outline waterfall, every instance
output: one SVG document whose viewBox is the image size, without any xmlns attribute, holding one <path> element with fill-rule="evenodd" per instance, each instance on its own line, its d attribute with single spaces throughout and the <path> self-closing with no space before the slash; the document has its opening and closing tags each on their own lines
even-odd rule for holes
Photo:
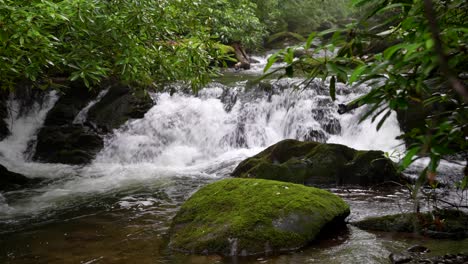
<svg viewBox="0 0 468 264">
<path fill-rule="evenodd" d="M 106 147 L 99 155 L 95 162 L 128 164 L 149 163 L 159 166 L 170 167 L 180 167 L 189 166 L 218 157 L 224 154 L 242 149 L 261 149 L 287 138 L 325 142 L 341 143 L 360 149 L 380 149 L 386 151 L 398 150 L 402 142 L 395 139 L 400 133 L 395 114 L 391 116 L 381 130 L 377 132 L 375 123 L 367 122 L 359 123 L 358 118 L 365 109 L 355 111 L 358 113 L 341 115 L 337 114 L 337 105 L 347 101 L 357 94 L 344 94 L 346 87 L 341 87 L 341 94 L 335 103 L 331 100 L 324 85 L 318 82 L 311 84 L 309 88 L 301 91 L 294 89 L 293 85 L 300 85 L 300 79 L 272 81 L 272 91 L 243 91 L 244 83 L 239 83 L 237 87 L 229 87 L 216 83 L 201 91 L 197 97 L 180 93 L 170 95 L 166 93 L 154 95 L 157 103 L 142 119 L 131 121 L 115 133 L 106 143 Z"/>
<path fill-rule="evenodd" d="M 27 152 L 31 142 L 33 142 L 38 131 L 41 127 L 49 110 L 53 107 L 58 99 L 57 91 L 53 91 L 45 95 L 45 97 L 41 103 L 35 101 L 28 111 L 21 111 L 21 105 L 20 101 L 14 99 L 13 94 L 7 102 L 10 117 L 6 121 L 9 126 L 11 133 L 7 138 L 0 142 L 0 151 L 2 159 L 5 159 L 5 162 L 14 165 L 19 165 L 25 162 L 27 158 Z"/>
<path fill-rule="evenodd" d="M 240 161 L 283 139 L 290 138 L 341 143 L 360 149 L 380 149 L 386 151 L 402 150 L 402 142 L 394 138 L 401 134 L 394 114 L 390 117 L 380 131 L 376 132 L 376 124 L 357 121 L 366 109 L 357 109 L 352 113 L 337 115 L 338 104 L 348 102 L 367 91 L 367 87 L 350 88 L 343 85 L 337 85 L 337 101 L 330 100 L 327 83 L 313 82 L 305 86 L 300 78 L 263 81 L 258 88 L 245 88 L 253 85 L 244 80 L 261 75 L 266 58 L 257 58 L 261 62 L 240 76 L 232 73 L 236 80 L 227 85 L 214 81 L 195 96 L 181 92 L 152 94 L 155 104 L 141 119 L 131 120 L 105 138 L 105 146 L 90 165 L 82 166 L 73 166 L 58 164 L 43 164 L 29 161 L 25 153 L 49 111 L 57 100 L 56 93 L 50 93 L 43 105 L 36 105 L 27 115 L 15 116 L 15 101 L 10 101 L 12 110 L 11 135 L 0 143 L 0 163 L 15 171 L 31 177 L 47 178 L 47 183 L 33 190 L 20 191 L 21 195 L 6 193 L 2 194 L 0 201 L 0 222 L 19 216 L 29 216 L 44 212 L 55 212 L 61 208 L 70 208 L 100 200 L 95 196 L 121 194 L 132 199 L 127 193 L 143 188 L 164 186 L 164 191 L 170 196 L 188 195 L 191 191 L 208 179 L 226 178 Z M 82 122 L 86 120 L 87 110 L 100 99 L 92 102 L 76 116 L 75 121 Z"/>
</svg>

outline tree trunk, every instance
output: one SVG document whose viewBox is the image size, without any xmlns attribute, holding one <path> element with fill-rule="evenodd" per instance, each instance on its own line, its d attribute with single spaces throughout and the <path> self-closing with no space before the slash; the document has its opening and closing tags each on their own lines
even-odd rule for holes
<svg viewBox="0 0 468 264">
<path fill-rule="evenodd" d="M 242 69 L 246 70 L 250 69 L 250 61 L 248 56 L 244 49 L 240 43 L 235 43 L 231 46 L 235 49 L 235 54 L 238 61 L 235 66 L 236 69 Z"/>
</svg>

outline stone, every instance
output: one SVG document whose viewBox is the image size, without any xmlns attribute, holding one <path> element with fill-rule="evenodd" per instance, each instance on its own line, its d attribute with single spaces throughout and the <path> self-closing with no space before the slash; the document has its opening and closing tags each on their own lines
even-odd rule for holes
<svg viewBox="0 0 468 264">
<path fill-rule="evenodd" d="M 142 118 L 144 115 L 153 105 L 152 99 L 141 90 L 132 89 L 130 86 L 117 83 L 111 84 L 111 86 L 107 94 L 88 111 L 88 121 L 95 124 L 102 132 L 106 133 L 110 132 L 114 129 L 118 128 L 130 119 Z"/>
<path fill-rule="evenodd" d="M 103 148 L 104 144 L 102 137 L 90 128 L 79 125 L 65 125 L 63 126 L 47 126 L 42 128 L 39 133 L 37 139 L 36 150 L 34 159 L 38 161 L 50 163 L 55 163 L 72 164 L 76 165 L 81 164 L 86 164 L 92 161 L 97 153 Z"/>
<path fill-rule="evenodd" d="M 358 185 L 369 186 L 394 181 L 400 181 L 400 177 L 392 161 L 385 157 L 383 151 L 359 151 L 343 145 L 312 142 L 305 142 L 289 139 L 278 142 L 256 155 L 241 162 L 232 173 L 233 177 L 248 178 L 256 178 L 277 180 L 315 186 L 320 185 Z"/>
<path fill-rule="evenodd" d="M 302 185 L 268 180 L 254 179 L 240 179 L 233 178 L 221 180 L 203 187 L 185 202 L 173 220 L 171 227 L 169 247 L 174 250 L 194 254 L 219 254 L 229 256 L 237 256 L 260 255 L 297 250 L 315 240 L 320 233 L 327 232 L 327 227 L 333 224 L 344 224 L 344 220 L 349 214 L 349 206 L 339 197 L 327 191 Z M 329 231 L 337 229 L 330 226 Z"/>
<path fill-rule="evenodd" d="M 38 179 L 32 179 L 25 176 L 21 174 L 9 171 L 7 168 L 0 164 L 0 191 L 10 191 L 31 186 L 31 185 L 39 183 L 42 180 Z"/>
<path fill-rule="evenodd" d="M 439 210 L 431 212 L 417 213 L 406 213 L 376 217 L 371 217 L 351 224 L 365 230 L 393 232 L 417 233 L 436 239 L 460 239 L 468 237 L 468 214 L 460 211 L 446 209 L 448 210 Z"/>
</svg>

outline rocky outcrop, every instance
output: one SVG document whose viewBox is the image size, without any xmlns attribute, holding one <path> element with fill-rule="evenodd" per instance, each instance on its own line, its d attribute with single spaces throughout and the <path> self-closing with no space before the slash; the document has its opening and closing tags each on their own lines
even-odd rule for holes
<svg viewBox="0 0 468 264">
<path fill-rule="evenodd" d="M 153 102 L 151 98 L 141 90 L 132 89 L 130 86 L 117 83 L 111 85 L 106 95 L 89 110 L 88 115 L 88 121 L 96 126 L 101 132 L 108 133 L 114 129 L 118 128 L 130 119 L 142 118 L 147 111 L 153 106 Z"/>
<path fill-rule="evenodd" d="M 327 191 L 295 184 L 274 181 L 254 179 L 226 179 L 208 185 L 198 191 L 184 203 L 174 219 L 171 227 L 169 247 L 174 250 L 195 254 L 220 254 L 230 256 L 242 256 L 275 253 L 299 249 L 314 240 L 322 232 L 327 232 L 327 228 L 333 224 L 344 223 L 344 219 L 349 215 L 349 206 L 339 197 Z"/>
<path fill-rule="evenodd" d="M 78 124 L 73 124 L 74 119 L 78 114 L 90 101 L 96 97 L 97 93 L 89 90 L 85 85 L 79 82 L 71 82 L 62 90 L 63 94 L 49 112 L 42 127 L 37 136 L 36 147 L 33 159 L 37 161 L 51 163 L 78 164 L 84 164 L 90 162 L 98 151 L 103 147 L 103 141 L 100 135 L 90 127 Z"/>
<path fill-rule="evenodd" d="M 2 165 L 0 165 L 0 191 L 10 191 L 18 189 L 27 187 L 40 182 L 42 180 L 38 179 L 34 179 L 28 178 L 21 174 L 9 171 L 7 168 Z"/>
<path fill-rule="evenodd" d="M 106 134 L 119 127 L 131 118 L 141 118 L 152 105 L 151 99 L 147 96 L 143 96 L 142 93 L 133 93 L 131 87 L 114 82 L 107 82 L 102 85 L 103 89 L 109 89 L 105 96 L 91 108 L 89 110 L 86 122 L 77 124 L 74 123 L 75 118 L 81 110 L 87 106 L 90 102 L 96 98 L 98 91 L 91 91 L 81 83 L 72 82 L 67 88 L 63 90 L 64 93 L 49 113 L 46 118 L 44 125 L 38 133 L 35 152 L 33 159 L 38 161 L 50 163 L 79 164 L 85 164 L 91 162 L 99 151 L 103 148 L 103 136 Z"/>
<path fill-rule="evenodd" d="M 353 223 L 353 225 L 365 230 L 392 232 L 418 233 L 429 237 L 438 239 L 455 238 L 468 238 L 468 214 L 455 210 L 439 210 L 439 211 L 420 213 L 407 213 L 377 217 L 372 217 Z"/>
<path fill-rule="evenodd" d="M 7 99 L 8 96 L 6 92 L 0 91 L 0 141 L 7 137 L 10 133 L 8 123 L 7 125 L 6 119 L 8 118 Z"/>
<path fill-rule="evenodd" d="M 77 164 L 88 164 L 103 147 L 103 140 L 101 136 L 89 127 L 80 125 L 67 124 L 60 126 L 46 126 L 41 129 L 38 135 L 37 145 L 36 146 L 35 159 L 44 162 L 52 163 Z"/>
<path fill-rule="evenodd" d="M 399 181 L 400 178 L 392 161 L 385 157 L 383 151 L 359 151 L 343 145 L 335 144 L 329 144 L 314 142 L 304 142 L 290 139 L 284 140 L 270 147 L 258 154 L 241 162 L 231 175 L 236 177 L 251 178 L 272 179 L 282 181 L 298 183 L 309 185 L 362 185 L 366 186 L 378 184 L 391 181 Z"/>
</svg>

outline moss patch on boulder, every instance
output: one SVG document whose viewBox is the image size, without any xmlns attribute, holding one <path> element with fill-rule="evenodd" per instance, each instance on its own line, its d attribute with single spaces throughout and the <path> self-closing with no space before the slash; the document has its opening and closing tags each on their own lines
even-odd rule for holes
<svg viewBox="0 0 468 264">
<path fill-rule="evenodd" d="M 399 232 L 416 233 L 428 236 L 434 238 L 468 238 L 468 215 L 460 211 L 452 210 L 439 210 L 439 211 L 420 213 L 408 213 L 368 218 L 352 224 L 364 230 L 369 230 L 389 232 Z"/>
<path fill-rule="evenodd" d="M 334 222 L 342 222 L 349 214 L 349 206 L 339 197 L 327 191 L 295 184 L 274 181 L 254 179 L 226 179 L 208 185 L 201 189 L 185 202 L 173 220 L 169 245 L 173 250 L 198 254 L 249 255 L 255 255 L 295 250 L 304 246 L 315 239 L 325 225 Z"/>
<path fill-rule="evenodd" d="M 241 162 L 231 175 L 236 177 L 247 178 L 255 178 L 270 179 L 297 183 L 309 185 L 324 185 L 337 184 L 372 185 L 390 181 L 399 181 L 400 178 L 391 160 L 385 157 L 383 151 L 359 151 L 343 145 L 312 142 L 305 142 L 288 139 L 279 142 L 256 155 Z"/>
</svg>

